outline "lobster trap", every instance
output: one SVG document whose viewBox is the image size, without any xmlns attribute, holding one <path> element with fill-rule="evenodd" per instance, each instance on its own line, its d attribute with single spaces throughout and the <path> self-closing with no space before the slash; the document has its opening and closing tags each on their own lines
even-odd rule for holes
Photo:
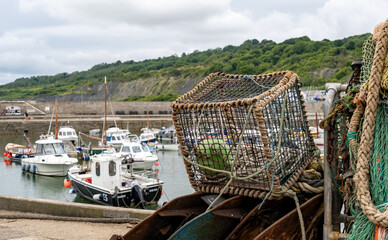
<svg viewBox="0 0 388 240">
<path fill-rule="evenodd" d="M 290 71 L 286 71 L 264 75 L 256 75 L 252 76 L 217 73 L 210 74 L 192 90 L 179 98 L 172 104 L 173 112 L 172 116 L 178 139 L 191 185 L 197 192 L 218 193 L 228 184 L 225 193 L 261 198 L 270 190 L 279 190 L 283 187 L 288 188 L 298 179 L 301 173 L 314 157 L 315 145 L 309 131 L 303 98 L 300 93 L 298 76 Z M 231 175 L 234 179 L 229 183 Z"/>
</svg>

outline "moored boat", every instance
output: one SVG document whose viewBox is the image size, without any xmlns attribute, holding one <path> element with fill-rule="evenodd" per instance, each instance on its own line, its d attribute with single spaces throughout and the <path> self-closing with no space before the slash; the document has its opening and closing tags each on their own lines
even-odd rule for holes
<svg viewBox="0 0 388 240">
<path fill-rule="evenodd" d="M 35 153 L 35 149 L 31 147 L 13 143 L 8 143 L 5 147 L 4 157 L 10 158 L 9 159 L 9 160 L 20 163 L 23 158 L 29 158 L 33 157 Z"/>
<path fill-rule="evenodd" d="M 155 154 L 151 153 L 151 152 L 146 144 L 142 144 L 138 142 L 131 141 L 128 141 L 124 142 L 119 151 L 117 155 L 117 156 L 122 157 L 123 157 L 127 160 L 123 165 L 124 168 L 127 168 L 127 164 L 132 165 L 130 166 L 134 169 L 151 169 L 158 160 L 158 158 Z"/>
<path fill-rule="evenodd" d="M 69 157 L 65 150 L 64 144 L 61 140 L 55 139 L 51 136 L 41 136 L 41 139 L 35 142 L 36 146 L 36 152 L 34 157 L 22 159 L 22 170 L 28 172 L 35 174 L 50 176 L 66 176 L 68 169 L 78 162 L 78 159 Z"/>
<path fill-rule="evenodd" d="M 58 139 L 61 140 L 66 140 L 70 141 L 75 145 L 77 145 L 78 140 L 78 136 L 75 130 L 75 129 L 70 126 L 61 126 L 59 130 L 58 131 Z"/>
<path fill-rule="evenodd" d="M 68 177 L 72 184 L 73 189 L 77 195 L 88 200 L 99 204 L 120 207 L 140 206 L 142 208 L 146 208 L 146 203 L 151 203 L 156 202 L 161 198 L 163 182 L 157 179 L 151 178 L 130 172 L 122 172 L 121 168 L 122 164 L 122 159 L 112 154 L 100 154 L 98 155 L 91 156 L 91 161 L 89 166 L 76 166 L 69 169 L 68 173 Z"/>
</svg>

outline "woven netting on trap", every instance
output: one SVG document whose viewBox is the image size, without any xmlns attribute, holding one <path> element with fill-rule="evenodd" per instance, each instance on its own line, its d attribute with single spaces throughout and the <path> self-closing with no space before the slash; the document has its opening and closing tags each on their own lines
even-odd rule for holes
<svg viewBox="0 0 388 240">
<path fill-rule="evenodd" d="M 210 74 L 191 91 L 182 96 L 172 103 L 173 112 L 172 116 L 191 185 L 198 192 L 219 193 L 229 181 L 231 174 L 235 176 L 226 189 L 225 193 L 262 198 L 266 192 L 275 189 L 289 188 L 299 177 L 304 168 L 308 165 L 314 156 L 315 145 L 309 131 L 304 104 L 299 88 L 298 76 L 290 71 L 286 71 L 264 75 L 258 75 L 252 76 L 217 73 Z"/>
</svg>

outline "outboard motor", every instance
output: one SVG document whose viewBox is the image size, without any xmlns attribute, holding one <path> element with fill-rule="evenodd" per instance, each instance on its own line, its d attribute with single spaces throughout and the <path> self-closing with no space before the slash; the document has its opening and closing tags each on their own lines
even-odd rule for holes
<svg viewBox="0 0 388 240">
<path fill-rule="evenodd" d="M 142 189 L 139 185 L 137 181 L 135 180 L 131 183 L 132 187 L 132 194 L 134 198 L 135 202 L 135 206 L 136 206 L 140 203 L 141 208 L 143 209 L 147 209 L 145 205 L 145 202 Z"/>
</svg>

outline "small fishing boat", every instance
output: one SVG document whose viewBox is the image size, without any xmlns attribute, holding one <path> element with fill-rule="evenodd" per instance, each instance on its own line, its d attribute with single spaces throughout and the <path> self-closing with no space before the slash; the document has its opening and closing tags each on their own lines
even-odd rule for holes
<svg viewBox="0 0 388 240">
<path fill-rule="evenodd" d="M 22 158 L 22 170 L 28 172 L 35 174 L 50 176 L 66 176 L 68 169 L 78 162 L 78 159 L 69 157 L 65 150 L 64 144 L 61 140 L 55 139 L 53 135 L 42 135 L 40 139 L 35 142 L 36 146 L 36 152 L 34 157 L 28 158 Z"/>
<path fill-rule="evenodd" d="M 158 158 L 155 154 L 151 153 L 151 152 L 146 144 L 142 144 L 138 142 L 131 141 L 127 141 L 125 142 L 124 142 L 119 151 L 117 155 L 117 156 L 125 158 L 126 161 L 124 161 L 123 167 L 127 169 L 127 165 L 132 165 L 130 166 L 134 169 L 151 169 L 158 160 Z"/>
<path fill-rule="evenodd" d="M 79 196 L 90 201 L 103 205 L 122 207 L 139 206 L 142 208 L 146 208 L 146 203 L 155 203 L 160 199 L 162 192 L 163 181 L 144 175 L 136 174 L 132 172 L 122 172 L 122 159 L 112 154 L 106 153 L 108 154 L 100 154 L 91 156 L 91 160 L 89 166 L 75 166 L 69 169 L 68 176 L 74 191 Z"/>
<path fill-rule="evenodd" d="M 8 143 L 5 147 L 4 157 L 10 158 L 9 159 L 9 160 L 20 163 L 23 158 L 29 158 L 33 157 L 35 153 L 35 149 L 31 147 L 13 143 Z"/>
<path fill-rule="evenodd" d="M 77 133 L 76 133 L 75 129 L 70 126 L 61 126 L 59 130 L 58 131 L 58 139 L 61 140 L 65 140 L 70 141 L 75 145 L 77 145 L 78 139 Z"/>
<path fill-rule="evenodd" d="M 93 129 L 89 131 L 89 135 L 93 136 L 97 136 L 100 135 L 101 131 L 100 129 Z"/>
<path fill-rule="evenodd" d="M 14 143 L 8 143 L 5 147 L 4 157 L 5 157 L 14 162 L 20 163 L 22 158 L 29 158 L 33 157 L 35 153 L 35 149 L 32 145 L 30 141 L 30 139 L 27 135 L 29 129 L 25 129 L 24 132 L 24 137 L 27 143 L 27 145 L 23 145 Z"/>
</svg>

